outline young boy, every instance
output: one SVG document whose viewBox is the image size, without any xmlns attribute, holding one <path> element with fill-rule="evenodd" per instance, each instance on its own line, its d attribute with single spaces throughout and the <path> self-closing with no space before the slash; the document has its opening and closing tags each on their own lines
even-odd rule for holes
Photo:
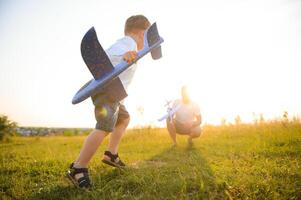
<svg viewBox="0 0 301 200">
<path fill-rule="evenodd" d="M 188 143 L 191 147 L 192 143 L 192 139 L 195 138 L 199 137 L 201 134 L 201 129 L 200 125 L 202 121 L 199 105 L 194 102 L 190 99 L 186 86 L 183 86 L 181 91 L 182 99 L 175 100 L 172 107 L 177 110 L 173 116 L 172 117 L 167 119 L 166 124 L 167 122 L 167 128 L 171 138 L 173 141 L 175 147 L 177 144 L 176 139 L 176 135 L 177 133 L 183 135 L 188 135 Z"/>
<path fill-rule="evenodd" d="M 87 166 L 92 157 L 95 153 L 105 137 L 111 133 L 107 149 L 104 153 L 102 160 L 103 163 L 116 167 L 124 167 L 125 165 L 120 159 L 118 155 L 118 147 L 122 137 L 130 121 L 130 116 L 122 102 L 113 102 L 103 93 L 99 93 L 91 98 L 95 107 L 95 117 L 97 122 L 95 128 L 86 139 L 84 144 L 78 157 L 70 166 L 70 170 L 67 172 L 68 177 L 72 182 L 80 187 L 90 187 L 91 184 L 88 172 Z M 137 52 L 143 48 L 144 40 L 144 32 L 150 25 L 150 23 L 146 17 L 142 15 L 135 15 L 126 20 L 124 32 L 125 36 L 112 45 L 106 52 L 113 65 L 117 64 L 124 60 L 131 64 L 137 57 Z M 121 74 L 119 76 L 124 88 L 127 89 L 133 78 L 136 68 L 136 64 L 133 64 L 132 66 Z"/>
</svg>

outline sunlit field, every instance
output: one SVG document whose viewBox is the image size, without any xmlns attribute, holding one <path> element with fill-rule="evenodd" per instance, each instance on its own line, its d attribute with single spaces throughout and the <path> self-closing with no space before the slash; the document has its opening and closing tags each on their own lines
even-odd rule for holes
<svg viewBox="0 0 301 200">
<path fill-rule="evenodd" d="M 1 159 L 0 174 L 0 189 L 1 199 L 301 199 L 301 122 L 274 122 L 249 125 L 205 126 L 201 137 L 195 141 L 193 147 L 188 148 L 185 137 L 179 137 L 179 146 L 172 148 L 170 139 L 165 129 L 153 129 L 129 130 L 123 140 L 120 147 L 120 156 L 129 166 L 124 170 L 115 169 L 101 163 L 100 159 L 106 145 L 102 145 L 93 159 L 90 166 L 91 177 L 94 185 L 90 191 L 76 188 L 65 179 L 65 172 L 69 164 L 78 154 L 84 140 L 86 136 L 75 136 L 65 137 L 61 136 L 41 137 L 16 137 L 0 144 L 0 155 Z"/>
</svg>

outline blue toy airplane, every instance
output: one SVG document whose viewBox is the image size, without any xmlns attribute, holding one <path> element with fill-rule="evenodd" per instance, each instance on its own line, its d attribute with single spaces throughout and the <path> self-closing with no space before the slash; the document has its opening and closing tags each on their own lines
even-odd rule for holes
<svg viewBox="0 0 301 200">
<path fill-rule="evenodd" d="M 79 103 L 83 101 L 89 97 L 94 95 L 101 91 L 105 93 L 111 100 L 116 101 L 120 101 L 125 98 L 127 94 L 118 76 L 120 74 L 131 66 L 135 62 L 141 58 L 148 53 L 151 52 L 152 58 L 154 59 L 158 59 L 162 57 L 161 48 L 161 44 L 164 40 L 159 35 L 157 28 L 156 23 L 154 23 L 145 31 L 144 36 L 144 45 L 143 49 L 138 52 L 136 60 L 130 64 L 125 61 L 123 61 L 118 64 L 114 66 L 112 64 L 104 50 L 98 41 L 96 33 L 93 26 L 85 35 L 82 40 L 81 45 L 81 51 L 82 57 L 87 66 L 92 74 L 94 78 L 84 85 L 75 95 L 72 100 L 72 103 L 75 104 Z"/>
</svg>

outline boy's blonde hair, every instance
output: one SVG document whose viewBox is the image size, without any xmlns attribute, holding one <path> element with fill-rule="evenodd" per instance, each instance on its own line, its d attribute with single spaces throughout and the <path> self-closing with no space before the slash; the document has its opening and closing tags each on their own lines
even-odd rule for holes
<svg viewBox="0 0 301 200">
<path fill-rule="evenodd" d="M 138 29 L 145 30 L 150 26 L 150 22 L 149 21 L 145 16 L 141 15 L 136 15 L 129 17 L 126 21 L 124 31 L 125 35 L 127 35 L 129 33 L 133 32 L 133 30 Z"/>
</svg>

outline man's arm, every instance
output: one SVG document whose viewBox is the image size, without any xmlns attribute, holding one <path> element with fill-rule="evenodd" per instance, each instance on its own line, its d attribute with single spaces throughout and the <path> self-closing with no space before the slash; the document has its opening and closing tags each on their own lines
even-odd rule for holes
<svg viewBox="0 0 301 200">
<path fill-rule="evenodd" d="M 202 121 L 202 118 L 199 105 L 195 103 L 194 104 L 195 108 L 194 109 L 195 121 L 193 122 L 193 126 L 197 126 L 201 125 Z"/>
<path fill-rule="evenodd" d="M 197 119 L 193 122 L 193 126 L 197 126 L 201 125 L 202 121 L 202 119 L 201 115 L 198 115 L 194 118 Z"/>
</svg>

